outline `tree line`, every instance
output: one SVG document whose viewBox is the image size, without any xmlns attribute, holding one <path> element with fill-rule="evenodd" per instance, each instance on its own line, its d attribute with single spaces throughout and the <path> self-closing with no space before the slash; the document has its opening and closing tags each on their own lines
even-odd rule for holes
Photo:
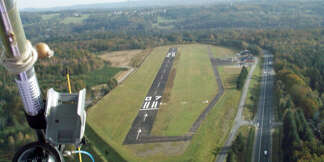
<svg viewBox="0 0 324 162">
<path fill-rule="evenodd" d="M 239 75 L 236 82 L 236 88 L 240 90 L 243 88 L 245 81 L 248 75 L 248 71 L 246 67 L 244 66 L 243 66 Z"/>
</svg>

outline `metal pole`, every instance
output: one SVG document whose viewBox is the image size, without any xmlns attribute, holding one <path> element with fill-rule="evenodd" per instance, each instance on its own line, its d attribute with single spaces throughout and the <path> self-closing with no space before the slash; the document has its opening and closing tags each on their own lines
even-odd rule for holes
<svg viewBox="0 0 324 162">
<path fill-rule="evenodd" d="M 11 58 L 17 58 L 21 56 L 29 50 L 31 50 L 27 48 L 33 48 L 28 46 L 28 44 L 21 21 L 21 20 L 15 0 L 0 0 L 0 11 L 1 15 L 0 20 L 0 37 L 5 50 L 5 57 L 10 59 Z M 24 71 L 17 74 L 16 81 L 24 105 L 24 109 L 27 115 L 27 116 L 34 117 L 39 116 L 44 110 L 43 102 L 40 90 L 36 76 L 35 71 L 33 66 L 25 71 Z"/>
</svg>

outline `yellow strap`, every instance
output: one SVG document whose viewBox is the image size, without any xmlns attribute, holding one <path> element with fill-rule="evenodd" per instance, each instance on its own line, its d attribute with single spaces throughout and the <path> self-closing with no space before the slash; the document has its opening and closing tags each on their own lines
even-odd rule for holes
<svg viewBox="0 0 324 162">
<path fill-rule="evenodd" d="M 69 74 L 68 72 L 67 75 L 68 88 L 70 95 L 72 92 L 71 91 L 71 87 Z"/>
<path fill-rule="evenodd" d="M 70 95 L 72 93 L 71 88 L 70 80 L 69 73 L 66 74 L 68 84 L 68 88 Z M 82 162 L 82 157 L 80 151 L 79 154 L 79 161 Z M 78 151 L 82 150 L 80 149 L 82 148 L 78 147 Z"/>
<path fill-rule="evenodd" d="M 82 162 L 82 160 L 81 153 L 79 152 L 79 161 Z M 80 147 L 78 147 L 78 148 L 78 152 L 79 150 L 80 152 Z"/>
</svg>

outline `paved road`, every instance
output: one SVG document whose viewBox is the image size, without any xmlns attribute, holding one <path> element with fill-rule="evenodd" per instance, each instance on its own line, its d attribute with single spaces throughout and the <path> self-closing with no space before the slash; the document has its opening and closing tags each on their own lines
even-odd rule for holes
<svg viewBox="0 0 324 162">
<path fill-rule="evenodd" d="M 162 96 L 168 79 L 169 73 L 173 65 L 174 59 L 176 55 L 177 49 L 175 48 L 170 48 L 157 74 L 155 79 L 152 84 L 150 89 L 146 96 L 137 116 L 133 122 L 132 126 L 129 131 L 124 141 L 124 144 L 132 144 L 141 143 L 141 140 L 140 140 L 143 135 L 146 136 L 150 135 L 151 130 L 157 113 L 159 108 L 160 103 L 162 100 Z"/>
<path fill-rule="evenodd" d="M 240 126 L 244 125 L 253 124 L 250 122 L 242 120 L 242 114 L 246 99 L 248 91 L 248 90 L 252 76 L 257 64 L 258 60 L 256 58 L 256 61 L 252 66 L 251 70 L 250 70 L 244 85 L 243 89 L 242 94 L 238 108 L 238 111 L 234 120 L 234 124 L 231 130 L 230 134 L 227 139 L 225 143 L 215 161 L 216 162 L 224 162 L 228 151 L 232 144 L 236 136 L 237 132 L 240 127 Z"/>
<path fill-rule="evenodd" d="M 258 124 L 259 128 L 257 128 L 254 145 L 252 161 L 257 162 L 271 162 L 272 144 L 272 136 L 271 132 L 273 116 L 272 103 L 272 99 L 273 77 L 274 73 L 272 65 L 272 61 L 273 55 L 267 51 L 264 50 L 264 57 L 263 72 L 261 84 L 261 90 L 258 107 L 258 112 L 255 120 Z M 265 155 L 265 151 L 267 152 Z"/>
</svg>

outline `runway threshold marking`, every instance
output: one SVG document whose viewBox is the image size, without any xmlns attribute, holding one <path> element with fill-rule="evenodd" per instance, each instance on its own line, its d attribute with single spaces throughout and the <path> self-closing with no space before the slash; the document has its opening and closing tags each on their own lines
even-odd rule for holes
<svg viewBox="0 0 324 162">
<path fill-rule="evenodd" d="M 157 110 L 158 108 L 159 103 L 161 98 L 163 97 L 161 96 L 154 96 L 154 98 L 153 100 L 153 96 L 147 96 L 146 98 L 145 96 L 145 101 L 142 108 L 139 110 Z"/>
<path fill-rule="evenodd" d="M 158 110 L 160 108 L 149 108 L 147 109 L 140 109 L 140 111 L 147 111 L 154 110 Z"/>
</svg>

